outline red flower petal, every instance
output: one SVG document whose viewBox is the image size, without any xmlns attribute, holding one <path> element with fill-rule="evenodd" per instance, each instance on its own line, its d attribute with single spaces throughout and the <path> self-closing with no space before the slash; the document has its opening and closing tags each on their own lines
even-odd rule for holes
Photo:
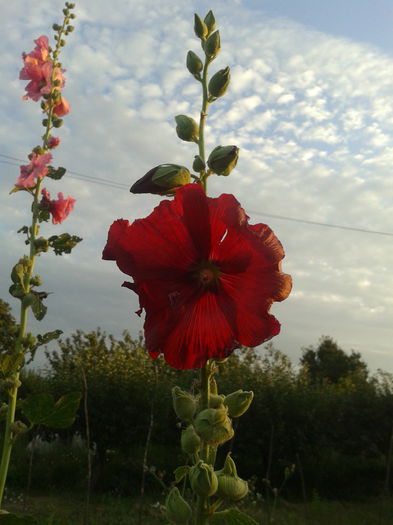
<svg viewBox="0 0 393 525">
<path fill-rule="evenodd" d="M 246 214 L 232 195 L 221 195 L 218 199 L 207 198 L 200 186 L 193 184 L 178 189 L 174 201 L 164 201 L 146 218 L 129 225 L 128 221 L 118 220 L 111 226 L 103 257 L 115 260 L 122 271 L 132 276 L 135 282 L 123 284 L 139 294 L 140 306 L 146 311 L 145 334 L 147 348 L 153 358 L 163 352 L 167 362 L 177 368 L 201 368 L 208 358 L 224 358 L 240 345 L 256 346 L 280 332 L 280 324 L 269 312 L 272 303 L 287 298 L 291 288 L 291 279 L 279 270 L 284 253 L 281 245 L 270 228 L 262 224 L 250 226 Z"/>
</svg>

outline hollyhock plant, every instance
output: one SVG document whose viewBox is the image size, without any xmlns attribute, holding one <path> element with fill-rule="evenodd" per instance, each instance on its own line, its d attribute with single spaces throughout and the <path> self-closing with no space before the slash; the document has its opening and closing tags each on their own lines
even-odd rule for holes
<svg viewBox="0 0 393 525">
<path fill-rule="evenodd" d="M 75 199 L 69 196 L 65 200 L 62 192 L 58 193 L 58 200 L 50 200 L 50 193 L 44 188 L 42 191 L 42 199 L 40 203 L 40 208 L 49 211 L 52 216 L 52 223 L 57 224 L 61 223 L 66 219 L 73 209 L 75 201 Z"/>
<path fill-rule="evenodd" d="M 206 196 L 208 177 L 215 175 L 227 178 L 237 165 L 239 150 L 236 145 L 219 145 L 206 156 L 204 134 L 209 105 L 226 94 L 230 81 L 230 67 L 222 68 L 208 80 L 208 67 L 219 53 L 221 45 L 214 14 L 210 11 L 203 20 L 195 14 L 194 29 L 204 52 L 204 63 L 192 50 L 187 53 L 186 68 L 201 85 L 202 99 L 199 123 L 190 115 L 176 115 L 176 134 L 182 141 L 196 143 L 199 149 L 190 169 L 173 163 L 159 164 L 132 185 L 131 192 L 137 194 L 148 193 L 174 196 L 174 200 L 163 200 L 148 217 L 130 223 L 123 219 L 116 220 L 110 227 L 102 258 L 115 261 L 121 271 L 133 278 L 122 285 L 138 294 L 141 312 L 145 311 L 144 329 L 146 347 L 153 359 L 161 354 L 172 367 L 179 369 L 200 369 L 200 381 L 196 383 L 197 393 L 186 392 L 176 386 L 172 390 L 173 406 L 182 428 L 180 443 L 186 461 L 174 471 L 175 481 L 166 498 L 166 518 L 173 524 L 185 525 L 232 524 L 257 525 L 255 521 L 236 508 L 219 511 L 220 506 L 243 499 L 248 491 L 248 483 L 239 477 L 233 458 L 228 454 L 221 468 L 216 468 L 217 448 L 234 437 L 233 419 L 244 415 L 253 400 L 253 392 L 239 389 L 228 395 L 220 395 L 214 375 L 235 349 L 244 346 L 257 346 L 279 333 L 281 325 L 270 312 L 273 303 L 287 298 L 291 290 L 291 277 L 281 271 L 281 262 L 284 256 L 283 248 L 271 229 L 265 224 L 249 224 L 248 217 L 234 196 L 225 193 L 216 198 Z M 175 485 L 182 482 L 182 493 Z"/>
<path fill-rule="evenodd" d="M 257 346 L 280 332 L 280 324 L 269 312 L 272 303 L 287 298 L 291 288 L 291 278 L 279 270 L 284 253 L 281 244 L 269 227 L 263 224 L 249 225 L 246 214 L 232 195 L 225 194 L 215 199 L 207 197 L 199 184 L 189 184 L 177 190 L 174 201 L 163 201 L 149 217 L 130 224 L 124 220 L 115 221 L 111 227 L 103 254 L 104 259 L 115 260 L 122 271 L 133 277 L 135 282 L 122 285 L 135 291 L 139 296 L 141 308 L 146 311 L 145 330 L 146 346 L 152 357 L 157 357 L 161 351 L 170 365 L 179 369 L 201 368 L 210 358 L 226 358 L 238 346 Z"/>
<path fill-rule="evenodd" d="M 46 176 L 48 172 L 48 165 L 52 160 L 52 155 L 49 153 L 45 153 L 41 155 L 37 155 L 34 151 L 29 155 L 30 159 L 30 163 L 27 165 L 22 165 L 20 168 L 20 174 L 15 185 L 18 188 L 23 188 L 25 189 L 34 187 L 36 183 L 37 179 L 40 179 Z"/>
<path fill-rule="evenodd" d="M 29 155 L 29 164 L 21 166 L 19 176 L 11 193 L 25 193 L 30 201 L 28 206 L 31 211 L 31 221 L 29 225 L 24 225 L 17 231 L 25 236 L 24 245 L 28 247 L 28 252 L 23 255 L 12 268 L 10 294 L 20 302 L 20 320 L 14 342 L 11 348 L 4 348 L 0 355 L 1 383 L 7 387 L 1 389 L 2 420 L 4 424 L 0 465 L 0 515 L 7 514 L 10 523 L 19 522 L 18 518 L 1 509 L 13 445 L 18 436 L 29 431 L 35 426 L 43 424 L 52 427 L 58 427 L 71 424 L 79 404 L 80 393 L 71 393 L 57 401 L 39 398 L 29 397 L 18 404 L 18 389 L 21 384 L 20 374 L 24 364 L 32 360 L 38 348 L 61 335 L 62 330 L 55 330 L 34 336 L 26 330 L 30 311 L 38 322 L 46 316 L 47 306 L 43 303 L 50 293 L 40 289 L 42 282 L 40 276 L 35 273 L 37 257 L 50 250 L 56 255 L 68 254 L 82 238 L 65 233 L 46 237 L 40 235 L 41 223 L 49 220 L 51 214 L 53 224 L 62 223 L 72 210 L 75 200 L 71 197 L 65 198 L 60 191 L 56 200 L 51 200 L 48 190 L 43 190 L 41 199 L 41 188 L 44 178 L 58 180 L 64 176 L 66 171 L 63 167 L 54 168 L 51 164 L 53 155 L 48 151 L 58 146 L 60 139 L 51 135 L 52 128 L 60 128 L 62 121 L 59 117 L 69 112 L 69 105 L 61 93 L 64 83 L 59 56 L 61 50 L 66 43 L 64 39 L 73 29 L 69 22 L 76 16 L 71 12 L 75 5 L 66 1 L 63 11 L 64 16 L 62 25 L 53 24 L 55 45 L 51 48 L 47 37 L 43 35 L 35 40 L 36 47 L 29 54 L 22 53 L 24 64 L 20 74 L 21 79 L 31 81 L 26 85 L 24 100 L 40 101 L 41 108 L 45 114 L 42 124 L 44 128 L 42 143 L 34 147 Z M 24 421 L 16 420 L 17 410 Z M 71 418 L 64 420 L 64 413 L 69 414 Z"/>
</svg>

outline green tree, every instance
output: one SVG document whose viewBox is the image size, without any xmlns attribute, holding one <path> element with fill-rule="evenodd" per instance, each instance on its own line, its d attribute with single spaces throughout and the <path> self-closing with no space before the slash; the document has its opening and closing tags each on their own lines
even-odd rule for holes
<svg viewBox="0 0 393 525">
<path fill-rule="evenodd" d="M 18 326 L 16 323 L 15 319 L 11 313 L 11 309 L 9 304 L 1 299 L 0 300 L 0 353 L 7 353 L 11 351 L 14 347 L 14 342 L 16 337 L 18 333 Z"/>
<path fill-rule="evenodd" d="M 327 336 L 322 336 L 316 349 L 312 346 L 303 349 L 303 353 L 300 362 L 310 381 L 314 383 L 327 380 L 333 383 L 337 383 L 342 379 L 349 377 L 354 378 L 367 379 L 368 373 L 368 369 L 366 364 L 361 358 L 361 354 L 353 351 L 349 354 L 345 353 L 332 338 Z"/>
</svg>

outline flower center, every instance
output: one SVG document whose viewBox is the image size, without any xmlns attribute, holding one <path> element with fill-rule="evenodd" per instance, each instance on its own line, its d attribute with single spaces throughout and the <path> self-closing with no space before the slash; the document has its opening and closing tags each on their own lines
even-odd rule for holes
<svg viewBox="0 0 393 525">
<path fill-rule="evenodd" d="M 200 285 L 204 288 L 208 287 L 209 289 L 218 283 L 218 279 L 220 272 L 218 267 L 210 262 L 204 262 L 199 265 L 196 269 L 195 275 L 196 279 Z"/>
</svg>

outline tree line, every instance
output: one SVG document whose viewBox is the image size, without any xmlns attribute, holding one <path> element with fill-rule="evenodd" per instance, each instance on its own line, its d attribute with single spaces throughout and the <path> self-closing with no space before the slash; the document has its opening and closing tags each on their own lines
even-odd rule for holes
<svg viewBox="0 0 393 525">
<path fill-rule="evenodd" d="M 249 410 L 239 421 L 235 438 L 221 451 L 224 456 L 230 449 L 244 478 L 252 479 L 256 491 L 266 494 L 281 487 L 286 497 L 308 498 L 316 494 L 325 498 L 355 499 L 390 493 L 393 438 L 393 375 L 382 371 L 372 375 L 358 352 L 345 353 L 331 337 L 322 337 L 317 345 L 304 348 L 299 364 L 295 367 L 286 355 L 269 343 L 263 350 L 241 349 L 221 364 L 218 379 L 220 392 L 227 394 L 238 389 L 254 390 L 255 398 Z M 169 367 L 160 359 L 152 361 L 143 347 L 143 338 L 134 338 L 126 331 L 120 339 L 98 330 L 88 333 L 77 331 L 69 337 L 58 341 L 56 350 L 48 353 L 46 369 L 27 371 L 22 380 L 22 393 L 48 392 L 57 397 L 73 391 L 81 391 L 83 397 L 75 423 L 70 429 L 53 432 L 39 428 L 34 443 L 41 442 L 39 447 L 32 447 L 32 436 L 20 440 L 10 478 L 15 485 L 22 482 L 30 464 L 30 482 L 34 486 L 45 488 L 81 488 L 85 483 L 88 465 L 91 471 L 90 482 L 93 490 L 137 495 L 143 478 L 146 490 L 154 491 L 173 481 L 173 470 L 181 461 L 179 444 L 181 429 L 172 408 L 171 389 L 176 385 L 191 392 L 199 380 L 198 371 L 178 371 Z M 9 310 L 0 304 L 0 348 L 5 351 L 12 335 L 12 325 Z"/>
</svg>

